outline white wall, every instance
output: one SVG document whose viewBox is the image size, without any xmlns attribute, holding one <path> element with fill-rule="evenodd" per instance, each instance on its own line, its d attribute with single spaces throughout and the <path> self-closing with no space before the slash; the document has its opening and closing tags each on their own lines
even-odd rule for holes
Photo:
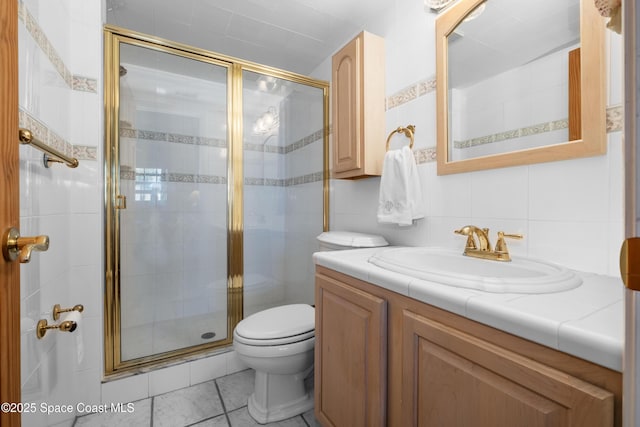
<svg viewBox="0 0 640 427">
<path fill-rule="evenodd" d="M 618 253 L 623 237 L 623 152 L 621 131 L 608 132 L 608 150 L 606 155 L 591 158 L 442 176 L 437 175 L 435 161 L 420 162 L 418 168 L 426 201 L 425 218 L 408 228 L 377 224 L 376 217 L 379 177 L 356 181 L 331 180 L 331 228 L 335 230 L 349 230 L 383 234 L 392 244 L 442 246 L 463 249 L 464 241 L 452 231 L 467 224 L 489 227 L 493 237 L 498 230 L 525 234 L 525 240 L 508 242 L 512 253 L 550 260 L 575 269 L 618 276 Z M 388 109 L 386 115 L 387 133 L 399 126 L 416 125 L 414 151 L 433 150 L 436 144 L 436 117 L 435 90 L 415 95 L 416 83 L 435 79 L 435 15 L 424 10 L 422 1 L 396 0 L 391 7 L 369 22 L 364 29 L 386 38 L 386 99 L 403 99 L 400 105 Z M 622 103 L 622 44 L 620 36 L 607 31 L 608 73 L 608 106 L 615 107 Z M 330 79 L 330 57 L 311 74 L 320 79 Z"/>
<path fill-rule="evenodd" d="M 19 35 L 19 82 L 20 126 L 31 128 L 39 138 L 80 158 L 80 166 L 74 170 L 58 164 L 46 170 L 42 164 L 42 153 L 31 147 L 20 146 L 20 218 L 22 235 L 46 234 L 51 238 L 48 252 L 33 254 L 31 263 L 21 265 L 21 374 L 23 402 L 54 404 L 99 403 L 102 366 L 102 206 L 101 198 L 102 180 L 101 152 L 102 126 L 101 64 L 102 52 L 102 11 L 100 2 L 85 2 L 81 0 L 26 0 L 20 4 Z M 40 341 L 36 338 L 35 323 L 42 318 L 53 324 L 51 313 L 54 303 L 66 308 L 81 303 L 85 307 L 83 323 L 75 333 L 49 332 Z M 71 425 L 76 414 L 48 414 L 38 411 L 33 414 L 23 414 L 23 426 Z M 84 356 L 81 362 L 76 350 L 76 338 L 81 331 L 84 339 Z"/>
</svg>

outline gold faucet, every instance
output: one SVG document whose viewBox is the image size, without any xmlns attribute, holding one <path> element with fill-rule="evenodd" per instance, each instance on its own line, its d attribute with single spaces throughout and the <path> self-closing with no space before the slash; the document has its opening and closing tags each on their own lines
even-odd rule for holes
<svg viewBox="0 0 640 427">
<path fill-rule="evenodd" d="M 512 261 L 504 238 L 523 239 L 523 234 L 507 234 L 501 231 L 498 232 L 498 239 L 493 250 L 489 238 L 489 228 L 481 228 L 471 225 L 467 225 L 458 230 L 453 231 L 458 234 L 467 236 L 467 241 L 465 246 L 464 255 L 475 257 L 483 259 L 502 261 Z"/>
</svg>

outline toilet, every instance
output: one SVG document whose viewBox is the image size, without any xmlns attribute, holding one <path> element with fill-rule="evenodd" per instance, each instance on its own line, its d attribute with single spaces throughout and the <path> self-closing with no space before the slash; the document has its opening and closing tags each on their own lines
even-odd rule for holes
<svg viewBox="0 0 640 427">
<path fill-rule="evenodd" d="M 305 388 L 305 380 L 313 370 L 315 337 L 315 308 L 307 304 L 290 304 L 263 310 L 244 319 L 237 324 L 233 334 L 233 346 L 240 360 L 255 371 L 255 388 L 248 401 L 248 412 L 258 423 L 263 424 L 278 421 L 296 416 L 313 408 L 313 391 Z M 323 232 L 317 239 L 321 250 L 334 250 L 384 246 L 389 245 L 383 237 L 374 235 L 337 231 Z"/>
</svg>

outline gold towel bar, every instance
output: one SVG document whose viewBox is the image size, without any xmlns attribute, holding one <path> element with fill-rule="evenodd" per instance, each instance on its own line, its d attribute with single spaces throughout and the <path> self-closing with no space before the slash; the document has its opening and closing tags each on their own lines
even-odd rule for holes
<svg viewBox="0 0 640 427">
<path fill-rule="evenodd" d="M 19 139 L 21 144 L 27 144 L 31 145 L 45 153 L 43 159 L 45 167 L 49 168 L 49 163 L 52 162 L 65 163 L 68 167 L 75 168 L 79 165 L 78 159 L 69 157 L 48 146 L 33 136 L 32 132 L 29 129 L 19 128 Z"/>
<path fill-rule="evenodd" d="M 386 150 L 388 151 L 389 149 L 391 137 L 396 133 L 404 133 L 407 138 L 410 138 L 410 143 L 409 148 L 412 149 L 414 144 L 414 140 L 415 126 L 413 125 L 409 125 L 405 128 L 406 127 L 399 127 L 390 133 L 387 139 L 386 146 Z"/>
</svg>

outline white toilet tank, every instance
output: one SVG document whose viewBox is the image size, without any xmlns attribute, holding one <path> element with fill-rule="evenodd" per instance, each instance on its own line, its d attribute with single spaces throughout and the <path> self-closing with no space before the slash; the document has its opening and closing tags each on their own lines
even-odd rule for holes
<svg viewBox="0 0 640 427">
<path fill-rule="evenodd" d="M 342 231 L 328 231 L 320 234 L 317 238 L 319 243 L 320 251 L 343 250 L 347 249 L 366 248 L 388 246 L 388 242 L 382 236 L 370 234 Z"/>
</svg>

